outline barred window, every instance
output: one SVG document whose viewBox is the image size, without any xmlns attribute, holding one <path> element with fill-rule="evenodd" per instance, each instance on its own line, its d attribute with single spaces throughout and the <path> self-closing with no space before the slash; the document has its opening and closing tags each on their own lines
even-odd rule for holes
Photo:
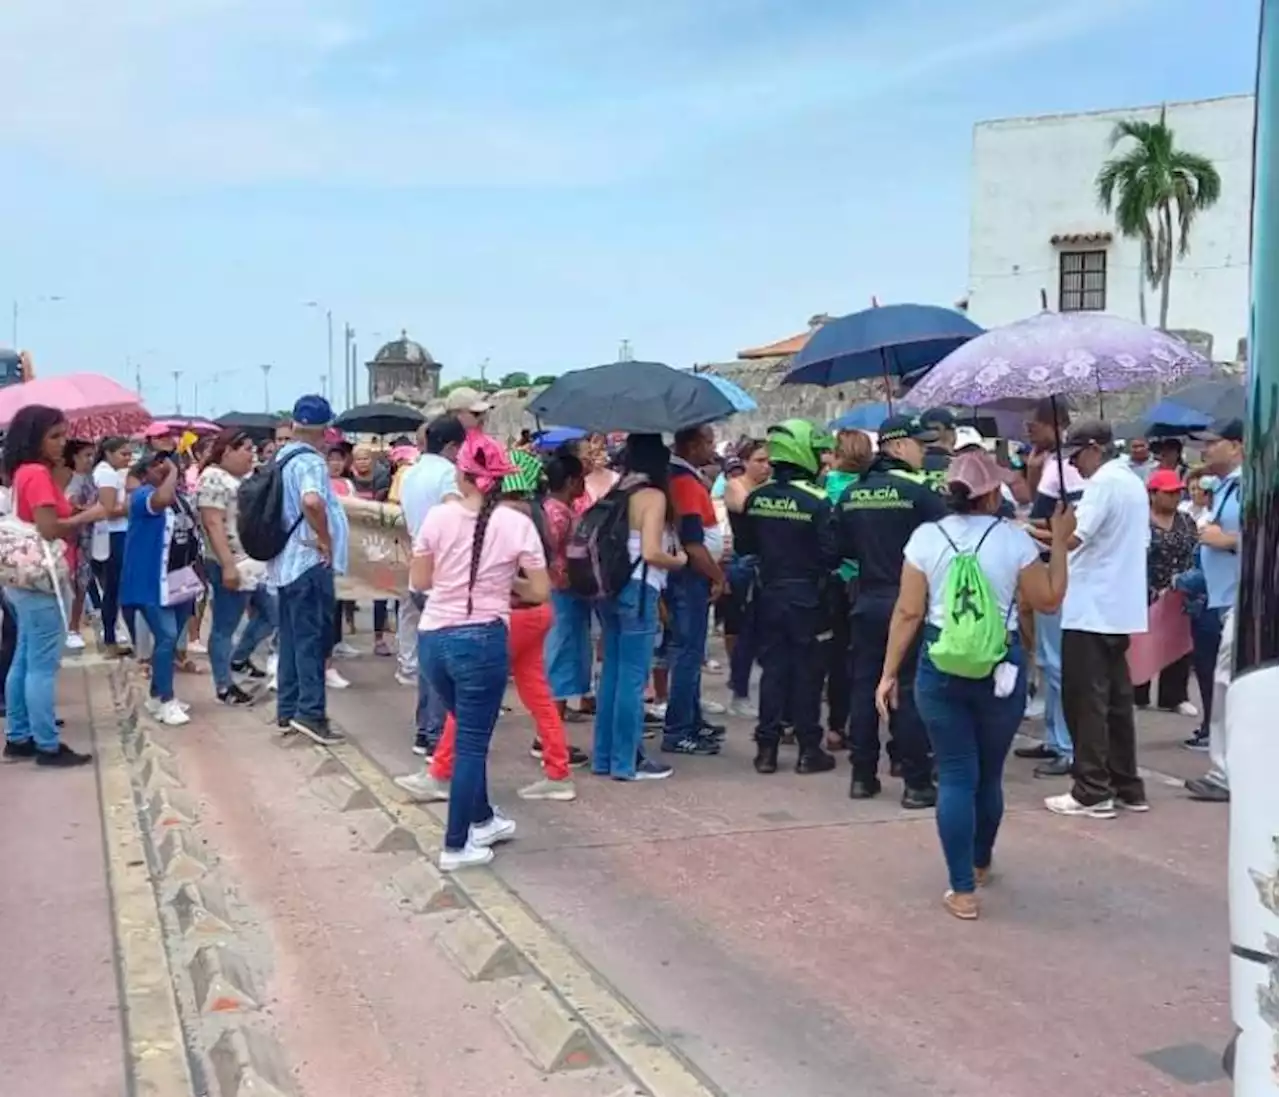
<svg viewBox="0 0 1280 1097">
<path fill-rule="evenodd" d="M 1059 311 L 1097 311 L 1106 309 L 1106 298 L 1107 254 L 1105 250 L 1065 251 L 1060 253 Z"/>
</svg>

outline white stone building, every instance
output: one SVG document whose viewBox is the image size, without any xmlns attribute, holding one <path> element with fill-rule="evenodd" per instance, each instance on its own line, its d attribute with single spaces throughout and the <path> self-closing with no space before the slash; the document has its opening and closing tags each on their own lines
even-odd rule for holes
<svg viewBox="0 0 1280 1097">
<path fill-rule="evenodd" d="M 1113 217 L 1098 206 L 1095 183 L 1098 170 L 1111 154 L 1109 138 L 1116 121 L 1127 118 L 1158 121 L 1160 106 L 997 120 L 977 124 L 974 131 L 968 311 L 978 324 L 995 327 L 1037 312 L 1042 289 L 1052 310 L 1097 309 L 1140 320 L 1139 288 L 1145 292 L 1147 322 L 1158 324 L 1160 295 L 1141 280 L 1140 243 L 1118 236 Z M 1171 283 L 1169 328 L 1203 332 L 1212 337 L 1212 358 L 1233 361 L 1248 328 L 1250 211 L 1252 170 L 1253 96 L 1239 96 L 1167 104 L 1167 119 L 1179 147 L 1210 158 L 1223 180 L 1220 200 L 1211 210 L 1199 214 L 1192 230 L 1190 254 L 1175 261 Z"/>
</svg>

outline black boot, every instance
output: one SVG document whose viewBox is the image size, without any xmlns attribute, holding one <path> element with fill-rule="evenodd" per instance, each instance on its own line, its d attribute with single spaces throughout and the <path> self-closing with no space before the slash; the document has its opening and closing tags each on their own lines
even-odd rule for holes
<svg viewBox="0 0 1280 1097">
<path fill-rule="evenodd" d="M 816 743 L 802 747 L 799 753 L 795 767 L 795 772 L 799 774 L 812 774 L 828 772 L 836 768 L 836 758 Z"/>
<path fill-rule="evenodd" d="M 758 742 L 756 755 L 753 764 L 757 773 L 764 774 L 771 774 L 776 773 L 778 766 L 778 756 L 779 744 L 775 741 L 771 743 Z"/>
<path fill-rule="evenodd" d="M 878 778 L 874 776 L 864 776 L 855 771 L 852 776 L 849 794 L 850 799 L 858 800 L 871 799 L 878 795 L 881 791 L 881 784 Z"/>
<path fill-rule="evenodd" d="M 901 799 L 901 806 L 905 809 L 926 809 L 936 806 L 937 800 L 937 788 L 931 784 L 919 788 L 905 787 Z"/>
</svg>

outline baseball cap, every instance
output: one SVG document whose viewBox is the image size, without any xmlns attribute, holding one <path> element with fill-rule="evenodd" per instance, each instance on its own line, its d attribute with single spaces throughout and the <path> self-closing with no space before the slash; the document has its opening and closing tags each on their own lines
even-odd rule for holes
<svg viewBox="0 0 1280 1097">
<path fill-rule="evenodd" d="M 1217 422 L 1207 429 L 1196 433 L 1199 439 L 1209 441 L 1224 440 L 1243 443 L 1244 437 L 1244 427 L 1242 418 L 1233 418 Z"/>
<path fill-rule="evenodd" d="M 948 484 L 960 484 L 967 488 L 971 497 L 978 497 L 999 489 L 1004 482 L 1002 471 L 993 455 L 979 447 L 967 449 L 952 459 L 948 467 L 946 477 Z"/>
<path fill-rule="evenodd" d="M 1147 484 L 1148 491 L 1167 492 L 1181 492 L 1185 485 L 1180 475 L 1174 469 L 1158 469 L 1149 476 Z"/>
<path fill-rule="evenodd" d="M 1105 422 L 1095 419 L 1087 419 L 1078 422 L 1068 429 L 1063 446 L 1063 456 L 1070 457 L 1093 445 L 1104 447 L 1112 444 L 1114 436 L 1111 426 Z"/>
<path fill-rule="evenodd" d="M 333 421 L 333 412 L 330 404 L 324 397 L 316 394 L 311 394 L 300 397 L 293 406 L 292 417 L 293 422 L 304 427 L 326 427 Z"/>
<path fill-rule="evenodd" d="M 482 414 L 491 410 L 493 405 L 487 401 L 482 393 L 470 386 L 461 386 L 450 391 L 447 395 L 445 401 L 445 410 L 450 413 L 467 412 L 474 414 Z"/>
<path fill-rule="evenodd" d="M 155 421 L 148 425 L 141 434 L 144 439 L 151 439 L 163 437 L 175 436 L 181 432 L 175 430 L 172 424 L 162 421 Z"/>
<path fill-rule="evenodd" d="M 955 428 L 956 422 L 954 415 L 947 407 L 934 407 L 926 410 L 920 414 L 919 419 L 921 424 L 928 429 L 936 431 L 951 430 Z"/>
<path fill-rule="evenodd" d="M 898 414 L 887 417 L 881 424 L 878 433 L 880 443 L 898 439 L 909 438 L 922 442 L 929 442 L 937 440 L 937 433 L 935 429 L 925 426 L 917 416 L 905 414 Z"/>
</svg>

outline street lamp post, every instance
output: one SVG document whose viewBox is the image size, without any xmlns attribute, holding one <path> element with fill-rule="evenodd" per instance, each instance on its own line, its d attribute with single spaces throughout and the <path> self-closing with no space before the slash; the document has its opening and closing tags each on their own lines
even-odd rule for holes
<svg viewBox="0 0 1280 1097">
<path fill-rule="evenodd" d="M 173 370 L 172 374 L 174 381 L 175 405 L 175 414 L 181 414 L 180 379 L 183 371 L 179 370 Z"/>
<path fill-rule="evenodd" d="M 260 367 L 263 373 L 264 393 L 264 411 L 270 414 L 269 375 L 273 364 L 267 363 L 263 363 Z"/>
<path fill-rule="evenodd" d="M 327 350 L 327 375 L 329 390 L 333 392 L 334 372 L 334 345 L 333 314 L 332 309 L 325 307 L 318 301 L 313 301 L 304 302 L 304 307 L 318 309 L 323 308 L 326 322 Z"/>
</svg>

